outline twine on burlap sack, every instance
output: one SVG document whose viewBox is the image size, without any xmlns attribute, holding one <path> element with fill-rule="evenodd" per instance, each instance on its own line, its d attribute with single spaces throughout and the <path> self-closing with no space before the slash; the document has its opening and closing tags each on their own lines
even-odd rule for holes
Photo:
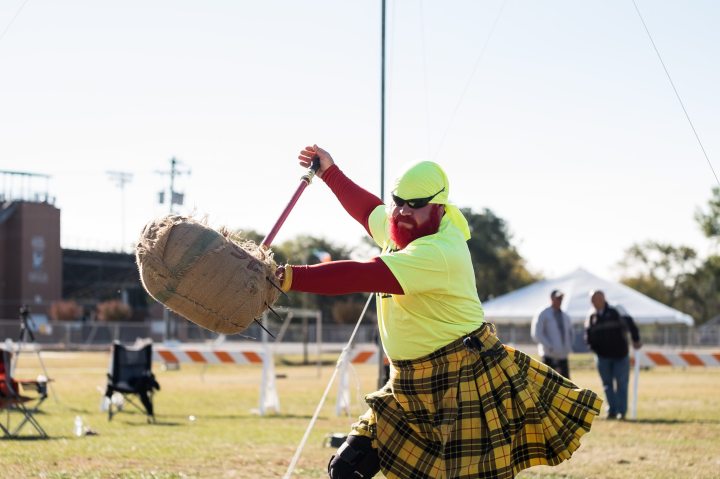
<svg viewBox="0 0 720 479">
<path fill-rule="evenodd" d="M 277 267 L 271 250 L 262 248 L 253 242 L 234 239 L 228 231 L 212 229 L 204 223 L 187 216 L 169 215 L 149 222 L 144 228 L 136 248 L 136 258 L 143 286 L 152 297 L 170 309 L 202 327 L 221 334 L 233 334 L 241 332 L 273 305 L 281 293 L 275 284 L 275 271 Z"/>
</svg>

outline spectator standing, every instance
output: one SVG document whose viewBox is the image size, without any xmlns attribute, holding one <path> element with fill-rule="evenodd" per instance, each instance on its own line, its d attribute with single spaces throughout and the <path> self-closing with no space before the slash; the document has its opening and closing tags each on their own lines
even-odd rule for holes
<svg viewBox="0 0 720 479">
<path fill-rule="evenodd" d="M 603 291 L 596 290 L 591 293 L 591 300 L 594 310 L 588 317 L 585 327 L 585 341 L 597 357 L 597 368 L 602 381 L 608 407 L 607 419 L 625 419 L 627 408 L 628 387 L 630 367 L 628 333 L 632 340 L 633 347 L 638 350 L 641 346 L 640 335 L 637 327 L 631 316 L 619 312 L 617 308 L 611 307 L 607 302 Z"/>
<path fill-rule="evenodd" d="M 538 343 L 538 353 L 544 363 L 558 372 L 566 378 L 570 378 L 568 357 L 572 350 L 573 339 L 574 335 L 570 317 L 561 309 L 564 293 L 556 289 L 550 293 L 551 304 L 534 317 L 531 324 L 531 335 L 534 341 Z"/>
</svg>

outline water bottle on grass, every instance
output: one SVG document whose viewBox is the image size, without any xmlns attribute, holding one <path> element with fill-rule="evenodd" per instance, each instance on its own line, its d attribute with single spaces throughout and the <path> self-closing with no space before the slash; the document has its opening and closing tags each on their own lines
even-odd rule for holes
<svg viewBox="0 0 720 479">
<path fill-rule="evenodd" d="M 84 427 L 82 418 L 79 415 L 75 417 L 74 422 L 74 434 L 79 437 L 83 436 L 84 432 Z"/>
</svg>

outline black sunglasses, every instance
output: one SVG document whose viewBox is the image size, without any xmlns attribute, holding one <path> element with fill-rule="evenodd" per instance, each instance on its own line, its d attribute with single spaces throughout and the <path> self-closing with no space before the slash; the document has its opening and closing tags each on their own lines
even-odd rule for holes
<svg viewBox="0 0 720 479">
<path fill-rule="evenodd" d="M 412 209 L 418 209 L 423 207 L 427 205 L 432 199 L 445 190 L 444 186 L 440 191 L 431 196 L 423 198 L 408 199 L 406 200 L 399 197 L 393 194 L 392 197 L 394 204 L 398 207 L 402 207 L 406 204 Z"/>
</svg>

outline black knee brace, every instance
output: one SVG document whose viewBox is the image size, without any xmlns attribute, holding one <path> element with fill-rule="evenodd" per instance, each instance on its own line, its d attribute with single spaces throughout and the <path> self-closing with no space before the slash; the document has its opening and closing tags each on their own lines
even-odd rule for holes
<svg viewBox="0 0 720 479">
<path fill-rule="evenodd" d="M 366 437 L 350 435 L 345 442 L 338 450 L 336 454 L 332 456 L 328 465 L 328 474 L 331 479 L 356 479 L 371 478 L 380 471 L 378 454 L 376 449 L 372 448 L 370 439 Z"/>
</svg>

